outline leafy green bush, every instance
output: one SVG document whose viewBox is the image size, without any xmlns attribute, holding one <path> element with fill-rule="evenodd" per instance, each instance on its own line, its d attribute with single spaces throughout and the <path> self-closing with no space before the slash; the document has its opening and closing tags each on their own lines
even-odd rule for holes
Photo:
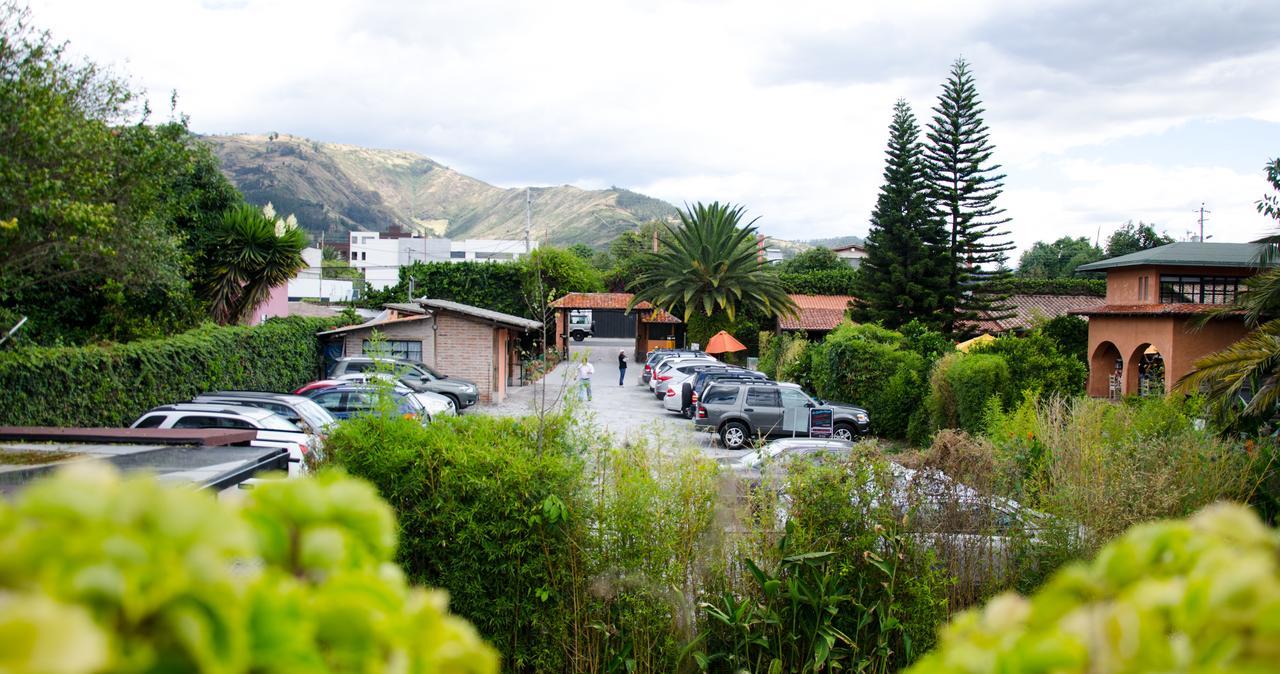
<svg viewBox="0 0 1280 674">
<path fill-rule="evenodd" d="M 1104 297 L 1106 293 L 1106 279 L 1064 278 L 1044 279 L 1011 277 L 1001 281 L 998 287 L 1001 292 L 1012 294 L 1043 295 L 1083 295 Z"/>
<path fill-rule="evenodd" d="M 946 617 L 946 593 L 951 580 L 941 571 L 931 551 L 906 529 L 900 497 L 894 493 L 894 477 L 884 460 L 872 450 L 820 465 L 795 461 L 777 481 L 767 475 L 750 497 L 743 517 L 752 524 L 748 538 L 737 543 L 743 562 L 727 576 L 727 586 L 703 602 L 704 628 L 689 650 L 704 671 L 810 672 L 819 671 L 896 671 L 931 645 L 936 628 Z"/>
<path fill-rule="evenodd" d="M 851 268 L 814 270 L 803 273 L 792 273 L 784 272 L 779 274 L 779 279 L 787 293 L 814 295 L 854 295 L 856 290 L 857 270 Z"/>
<path fill-rule="evenodd" d="M 435 585 L 448 591 L 455 611 L 472 621 L 484 636 L 503 653 L 504 667 L 513 671 L 565 671 L 567 658 L 562 642 L 570 627 L 575 520 L 583 516 L 584 470 L 565 419 L 549 416 L 547 427 L 540 430 L 537 419 L 516 420 L 477 415 L 440 419 L 426 428 L 407 420 L 370 417 L 346 421 L 329 438 L 327 447 L 339 466 L 373 483 L 397 512 L 401 528 L 400 562 L 413 582 Z"/>
<path fill-rule="evenodd" d="M 1216 504 L 1183 521 L 1167 521 L 1136 526 L 1101 550 L 1093 560 L 1060 570 L 1037 594 L 1025 599 L 1011 593 L 997 597 L 981 609 L 969 611 L 955 618 L 942 633 L 940 647 L 909 670 L 912 674 L 1000 672 L 1162 672 L 1166 671 L 1275 672 L 1280 656 L 1280 562 L 1280 535 L 1262 525 L 1252 511 L 1238 505 Z"/>
<path fill-rule="evenodd" d="M 943 358 L 936 364 L 930 379 L 928 404 L 934 428 L 958 428 L 971 433 L 982 431 L 990 400 L 1005 401 L 1012 391 L 1009 367 L 1004 358 L 994 354 L 962 354 L 956 353 Z"/>
<path fill-rule="evenodd" d="M 811 374 L 815 392 L 821 398 L 861 405 L 868 410 L 874 433 L 890 437 L 905 437 L 911 415 L 917 409 L 924 386 L 925 361 L 921 355 L 905 348 L 902 335 L 874 324 L 845 323 L 832 332 L 813 349 Z"/>
<path fill-rule="evenodd" d="M 72 672 L 355 672 L 360 671 L 497 672 L 497 658 L 467 623 L 447 613 L 445 595 L 408 587 L 399 571 L 389 561 L 396 544 L 395 522 L 389 510 L 368 485 L 333 472 L 317 478 L 261 482 L 240 509 L 202 492 L 163 486 L 150 476 L 124 479 L 103 466 L 80 466 L 31 485 L 12 503 L 0 502 L 0 670 L 17 673 Z"/>
<path fill-rule="evenodd" d="M 1088 321 L 1081 317 L 1070 315 L 1062 315 L 1049 320 L 1039 329 L 1044 335 L 1055 343 L 1059 351 L 1063 354 L 1075 357 L 1087 364 L 1088 358 Z"/>
<path fill-rule="evenodd" d="M 1057 343 L 1038 330 L 1021 337 L 1010 335 L 1002 336 L 991 342 L 971 348 L 970 354 L 995 354 L 1003 358 L 1009 369 L 1011 390 L 1002 395 L 1003 402 L 1009 403 L 1015 400 L 1022 391 L 1034 391 L 1046 396 L 1070 397 L 1084 394 L 1088 372 L 1083 360 L 1059 351 Z"/>
<path fill-rule="evenodd" d="M 293 317 L 272 319 L 259 326 L 205 326 L 173 337 L 114 345 L 74 347 L 34 347 L 0 352 L 0 390 L 4 391 L 5 403 L 0 406 L 0 424 L 66 426 L 119 426 L 129 424 L 142 413 L 157 405 L 183 401 L 205 391 L 224 389 L 289 391 L 319 376 L 322 358 L 315 333 L 330 326 L 330 320 Z"/>
</svg>

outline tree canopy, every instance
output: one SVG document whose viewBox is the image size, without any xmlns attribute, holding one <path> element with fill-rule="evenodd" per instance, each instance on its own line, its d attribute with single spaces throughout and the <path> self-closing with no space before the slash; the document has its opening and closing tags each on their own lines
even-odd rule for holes
<svg viewBox="0 0 1280 674">
<path fill-rule="evenodd" d="M 779 272 L 790 274 L 805 274 L 824 271 L 837 270 L 848 268 L 848 264 L 829 248 L 818 246 L 803 251 L 780 265 Z"/>
<path fill-rule="evenodd" d="M 1039 241 L 1021 255 L 1017 275 L 1024 278 L 1047 279 L 1070 278 L 1074 276 L 1076 267 L 1103 259 L 1104 252 L 1085 237 L 1062 237 L 1050 243 Z"/>
<path fill-rule="evenodd" d="M 1175 239 L 1164 233 L 1158 233 L 1153 224 L 1148 224 L 1140 221 L 1136 224 L 1131 220 L 1111 234 L 1107 241 L 1106 248 L 1106 258 L 1115 257 L 1173 243 Z"/>
</svg>

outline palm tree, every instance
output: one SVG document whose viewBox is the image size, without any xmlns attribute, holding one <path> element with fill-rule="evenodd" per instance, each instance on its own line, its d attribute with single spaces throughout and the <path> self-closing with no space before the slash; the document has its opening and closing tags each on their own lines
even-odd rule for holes
<svg viewBox="0 0 1280 674">
<path fill-rule="evenodd" d="M 1178 381 L 1178 390 L 1189 393 L 1204 390 L 1211 410 L 1225 425 L 1235 425 L 1244 418 L 1266 422 L 1275 416 L 1280 400 L 1280 267 L 1275 267 L 1280 249 L 1280 234 L 1258 240 L 1264 244 L 1259 254 L 1258 265 L 1265 270 L 1245 281 L 1245 286 L 1231 306 L 1207 314 L 1204 320 L 1230 315 L 1241 317 L 1252 332 L 1230 346 L 1197 361 L 1193 370 Z M 1268 194 L 1256 203 L 1259 212 L 1280 220 L 1280 199 Z M 1280 158 L 1267 164 L 1268 181 L 1280 193 Z"/>
<path fill-rule="evenodd" d="M 241 204 L 226 211 L 201 255 L 204 276 L 199 284 L 202 295 L 208 303 L 213 319 L 222 324 L 236 323 L 249 315 L 268 298 L 272 289 L 286 283 L 306 266 L 300 254 L 307 244 L 306 236 L 293 219 L 277 220 L 269 206 L 262 211 L 246 204 Z"/>
<path fill-rule="evenodd" d="M 709 316 L 722 311 L 731 322 L 740 308 L 769 316 L 794 315 L 795 306 L 776 275 L 768 272 L 758 257 L 754 220 L 740 226 L 745 211 L 743 207 L 714 202 L 708 205 L 698 203 L 679 212 L 681 223 L 677 228 L 664 223 L 659 251 L 646 254 L 645 270 L 628 286 L 636 292 L 630 307 L 645 301 L 688 320 L 696 312 Z"/>
</svg>

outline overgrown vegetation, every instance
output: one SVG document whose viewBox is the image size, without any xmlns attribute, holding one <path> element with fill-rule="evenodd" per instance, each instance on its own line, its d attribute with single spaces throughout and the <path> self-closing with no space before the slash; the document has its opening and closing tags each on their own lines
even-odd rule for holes
<svg viewBox="0 0 1280 674">
<path fill-rule="evenodd" d="M 104 466 L 79 466 L 28 486 L 14 501 L 0 500 L 0 635 L 4 645 L 0 667 L 16 674 L 171 671 L 194 672 L 351 672 L 496 673 L 497 657 L 469 624 L 448 613 L 446 596 L 409 586 L 391 562 L 397 539 L 393 514 L 368 484 L 333 473 L 316 478 L 261 481 L 245 498 L 242 508 L 203 492 L 162 484 L 153 477 L 122 478 Z"/>
<path fill-rule="evenodd" d="M 256 327 L 207 325 L 173 337 L 116 344 L 75 347 L 27 347 L 0 351 L 0 388 L 4 393 L 4 404 L 0 406 L 0 425 L 97 426 L 124 426 L 153 406 L 187 400 L 206 391 L 243 389 L 287 392 L 321 375 L 320 351 L 315 333 L 331 325 L 330 319 L 276 318 Z"/>
</svg>

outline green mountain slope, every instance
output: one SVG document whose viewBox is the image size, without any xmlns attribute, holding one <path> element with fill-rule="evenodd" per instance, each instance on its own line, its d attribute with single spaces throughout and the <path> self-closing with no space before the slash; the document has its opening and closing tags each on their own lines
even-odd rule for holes
<svg viewBox="0 0 1280 674">
<path fill-rule="evenodd" d="M 362 229 L 384 231 L 392 226 L 454 238 L 524 238 L 525 190 L 497 188 L 414 153 L 318 142 L 296 136 L 230 135 L 203 137 L 221 161 L 224 172 L 252 204 L 273 203 L 278 212 L 295 214 L 302 226 L 313 233 L 344 239 L 349 231 Z M 600 247 L 619 234 L 648 220 L 674 218 L 677 209 L 669 203 L 622 189 L 586 190 L 570 186 L 532 188 L 534 237 L 555 245 L 582 243 Z"/>
</svg>

